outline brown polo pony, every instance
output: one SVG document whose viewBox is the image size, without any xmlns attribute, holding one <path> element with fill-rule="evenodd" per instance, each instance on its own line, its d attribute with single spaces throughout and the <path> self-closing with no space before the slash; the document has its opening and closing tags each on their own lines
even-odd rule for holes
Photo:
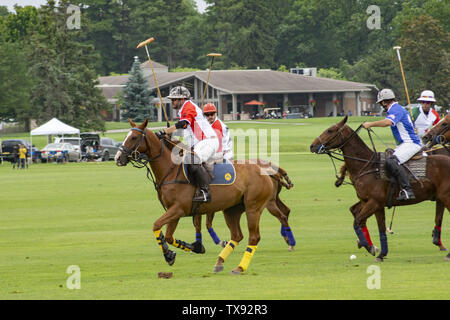
<svg viewBox="0 0 450 320">
<path fill-rule="evenodd" d="M 313 141 L 310 147 L 311 152 L 330 155 L 336 149 L 341 149 L 345 164 L 360 202 L 356 203 L 351 209 L 354 216 L 354 229 L 360 244 L 370 252 L 371 250 L 368 240 L 362 229 L 363 224 L 371 215 L 375 214 L 377 220 L 380 237 L 381 251 L 376 260 L 381 262 L 388 252 L 384 208 L 389 198 L 389 181 L 384 180 L 377 177 L 377 169 L 379 165 L 376 160 L 376 155 L 357 134 L 362 125 L 355 131 L 346 125 L 347 116 L 342 121 L 328 128 L 317 138 Z M 450 211 L 450 158 L 442 155 L 431 155 L 427 157 L 426 172 L 426 177 L 425 181 L 411 183 L 417 199 L 400 202 L 393 198 L 393 206 L 409 205 L 432 199 L 439 201 Z M 446 258 L 450 260 L 450 253 Z"/>
<path fill-rule="evenodd" d="M 138 126 L 129 118 L 131 129 L 115 157 L 115 161 L 118 166 L 125 166 L 131 161 L 133 165 L 149 163 L 148 174 L 154 174 L 154 181 L 160 201 L 167 210 L 161 217 L 154 222 L 153 229 L 154 234 L 166 261 L 170 265 L 174 264 L 176 253 L 168 249 L 169 244 L 186 251 L 201 253 L 201 249 L 172 237 L 180 218 L 191 215 L 195 187 L 188 183 L 181 171 L 181 165 L 172 162 L 172 153 L 165 138 L 159 139 L 156 134 L 147 128 L 148 119 Z M 240 218 L 243 212 L 246 212 L 249 235 L 248 244 L 240 264 L 232 270 L 232 274 L 239 274 L 246 270 L 255 251 L 260 238 L 259 224 L 261 213 L 266 206 L 270 212 L 276 212 L 282 225 L 288 228 L 287 218 L 278 207 L 276 201 L 280 188 L 276 188 L 271 176 L 261 174 L 261 169 L 257 164 L 235 164 L 236 174 L 235 182 L 231 185 L 221 186 L 211 186 L 212 202 L 199 204 L 198 214 L 209 212 L 223 211 L 227 225 L 230 231 L 231 240 L 219 255 L 213 271 L 218 272 L 223 270 L 223 265 L 226 259 L 243 238 L 240 226 Z M 165 237 L 162 231 L 163 225 L 167 225 Z"/>
<path fill-rule="evenodd" d="M 423 142 L 429 147 L 431 148 L 437 145 L 441 145 L 444 150 L 450 155 L 450 114 L 448 114 L 442 119 L 425 134 L 422 138 Z"/>
<path fill-rule="evenodd" d="M 434 126 L 422 137 L 422 141 L 426 144 L 424 148 L 424 152 L 430 155 L 434 154 L 450 156 L 450 115 L 448 115 Z M 441 238 L 441 230 L 445 208 L 441 201 L 436 201 L 435 220 L 435 226 L 432 232 L 432 243 L 439 247 L 440 251 L 447 251 L 447 248 L 443 244 Z M 340 175 L 336 181 L 334 186 L 338 187 L 343 184 L 347 171 L 345 164 L 340 168 Z M 350 209 L 353 215 L 357 214 L 362 206 L 358 203 L 353 206 Z M 366 227 L 365 221 L 362 224 L 362 228 L 366 236 L 370 240 L 370 235 Z M 376 247 L 370 246 L 371 252 L 373 255 L 377 251 Z"/>
<path fill-rule="evenodd" d="M 291 189 L 293 185 L 286 172 L 286 171 L 272 163 L 259 159 L 253 159 L 249 162 L 255 163 L 262 168 L 266 174 L 268 174 L 273 178 L 274 188 L 279 189 L 276 199 L 276 205 L 283 213 L 287 218 L 289 217 L 290 209 L 279 197 L 279 193 L 284 186 L 287 189 Z M 224 247 L 228 241 L 220 240 L 212 227 L 212 223 L 214 219 L 215 213 L 213 212 L 206 212 L 206 227 L 212 238 L 215 243 Z M 281 228 L 281 234 L 283 238 L 288 245 L 288 250 L 293 251 L 296 244 L 296 241 L 290 228 L 286 229 L 282 223 Z M 201 229 L 202 215 L 196 215 L 194 218 L 194 224 L 196 232 L 196 237 L 200 236 L 201 240 Z M 268 210 L 273 216 L 279 220 L 279 216 L 277 210 L 273 210 L 270 206 Z"/>
</svg>

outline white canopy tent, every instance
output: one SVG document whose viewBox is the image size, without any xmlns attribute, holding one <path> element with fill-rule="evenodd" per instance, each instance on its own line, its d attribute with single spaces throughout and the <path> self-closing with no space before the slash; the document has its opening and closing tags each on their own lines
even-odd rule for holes
<svg viewBox="0 0 450 320">
<path fill-rule="evenodd" d="M 80 137 L 80 130 L 76 128 L 70 126 L 62 122 L 56 118 L 54 118 L 37 128 L 31 131 L 30 133 L 31 147 L 32 145 L 32 136 L 37 135 L 63 135 L 61 136 L 72 134 L 78 134 L 78 137 Z M 33 155 L 31 150 L 31 160 Z"/>
</svg>

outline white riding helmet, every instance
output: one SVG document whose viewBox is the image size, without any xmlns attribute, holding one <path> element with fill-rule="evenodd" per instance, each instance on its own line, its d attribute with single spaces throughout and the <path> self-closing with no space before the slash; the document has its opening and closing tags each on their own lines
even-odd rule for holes
<svg viewBox="0 0 450 320">
<path fill-rule="evenodd" d="M 170 92 L 169 96 L 166 97 L 169 99 L 184 99 L 182 98 L 189 99 L 191 96 L 189 90 L 182 86 L 177 86 L 173 88 L 172 88 Z"/>
<path fill-rule="evenodd" d="M 435 97 L 433 91 L 429 90 L 424 90 L 423 92 L 422 90 L 421 96 L 417 99 L 418 101 L 431 102 L 436 102 Z"/>
<path fill-rule="evenodd" d="M 390 89 L 382 89 L 382 90 L 378 92 L 377 99 L 377 103 L 380 103 L 381 101 L 395 99 L 395 97 L 394 92 Z"/>
</svg>

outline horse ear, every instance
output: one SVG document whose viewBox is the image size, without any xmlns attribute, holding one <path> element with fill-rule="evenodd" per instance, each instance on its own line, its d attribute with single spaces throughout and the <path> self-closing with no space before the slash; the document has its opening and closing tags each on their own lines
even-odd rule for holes
<svg viewBox="0 0 450 320">
<path fill-rule="evenodd" d="M 347 121 L 348 117 L 347 114 L 338 124 L 339 127 L 341 127 L 345 125 Z"/>
<path fill-rule="evenodd" d="M 132 118 L 128 118 L 129 124 L 130 122 L 131 127 L 136 127 L 136 124 L 130 119 Z"/>
<path fill-rule="evenodd" d="M 149 120 L 150 119 L 146 118 L 142 125 L 142 129 L 146 128 L 148 124 Z"/>
</svg>

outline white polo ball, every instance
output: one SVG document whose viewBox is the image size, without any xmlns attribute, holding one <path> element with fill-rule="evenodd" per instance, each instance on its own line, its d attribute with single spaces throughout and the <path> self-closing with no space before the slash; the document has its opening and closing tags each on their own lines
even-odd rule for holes
<svg viewBox="0 0 450 320">
<path fill-rule="evenodd" d="M 356 255 L 351 255 L 350 258 L 350 260 L 355 260 L 356 259 Z"/>
</svg>

